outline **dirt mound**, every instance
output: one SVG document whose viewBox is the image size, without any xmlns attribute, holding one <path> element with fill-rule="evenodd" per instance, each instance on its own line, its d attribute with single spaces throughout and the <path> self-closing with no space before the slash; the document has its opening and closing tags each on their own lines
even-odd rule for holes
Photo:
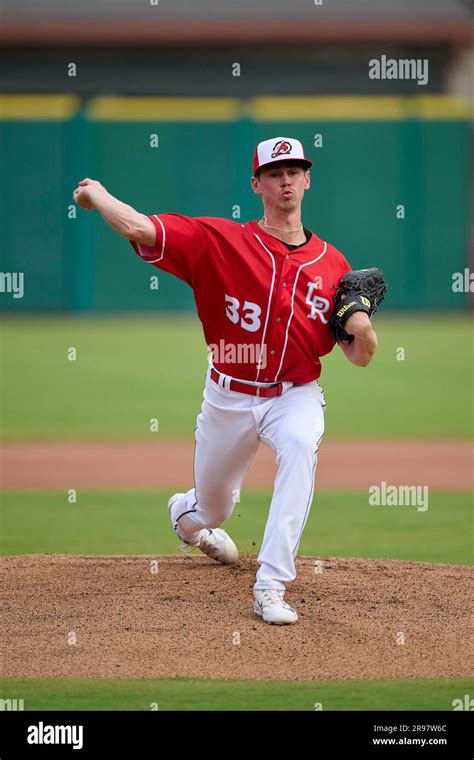
<svg viewBox="0 0 474 760">
<path fill-rule="evenodd" d="M 4 676 L 133 677 L 187 676 L 220 679 L 310 679 L 442 677 L 468 677 L 474 673 L 467 654 L 470 631 L 468 605 L 471 568 L 463 566 L 376 560 L 298 557 L 298 578 L 288 587 L 287 598 L 297 609 L 301 618 L 297 626 L 268 626 L 252 613 L 252 588 L 257 567 L 256 558 L 244 555 L 235 566 L 223 566 L 201 555 L 193 554 L 173 556 L 101 556 L 29 555 L 2 559 L 5 608 L 1 626 L 7 656 L 3 666 Z"/>
</svg>

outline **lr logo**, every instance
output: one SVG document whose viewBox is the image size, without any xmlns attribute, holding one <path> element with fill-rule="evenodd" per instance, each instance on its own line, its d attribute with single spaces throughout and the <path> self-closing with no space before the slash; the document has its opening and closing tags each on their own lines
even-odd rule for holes
<svg viewBox="0 0 474 760">
<path fill-rule="evenodd" d="M 310 312 L 307 317 L 314 320 L 319 316 L 324 325 L 328 323 L 328 318 L 325 316 L 329 310 L 330 306 L 329 300 L 315 293 L 314 290 L 320 287 L 319 282 L 308 282 L 308 288 L 306 298 L 306 302 L 310 307 Z"/>
<path fill-rule="evenodd" d="M 463 700 L 459 698 L 453 700 L 452 703 L 453 711 L 474 711 L 474 698 L 470 698 L 470 694 L 465 694 Z"/>
</svg>

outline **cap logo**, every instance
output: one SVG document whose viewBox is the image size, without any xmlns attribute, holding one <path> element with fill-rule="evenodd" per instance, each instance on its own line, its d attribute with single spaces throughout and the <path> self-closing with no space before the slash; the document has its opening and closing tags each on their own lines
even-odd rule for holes
<svg viewBox="0 0 474 760">
<path fill-rule="evenodd" d="M 292 150 L 292 144 L 285 140 L 279 140 L 274 146 L 271 154 L 271 158 L 275 158 L 281 155 L 290 154 Z"/>
</svg>

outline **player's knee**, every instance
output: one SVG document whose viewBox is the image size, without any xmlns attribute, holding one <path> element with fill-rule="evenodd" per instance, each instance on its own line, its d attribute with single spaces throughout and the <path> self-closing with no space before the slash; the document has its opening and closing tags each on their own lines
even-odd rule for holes
<svg viewBox="0 0 474 760">
<path fill-rule="evenodd" d="M 282 453 L 300 456 L 313 456 L 323 435 L 323 429 L 316 429 L 312 430 L 293 428 L 286 431 L 284 437 L 284 442 L 282 448 Z"/>
<path fill-rule="evenodd" d="M 226 520 L 230 517 L 235 505 L 235 500 L 231 494 L 224 493 L 220 493 L 210 497 L 198 497 L 198 501 L 201 513 L 206 522 L 206 527 L 213 528 L 217 528 Z"/>
<path fill-rule="evenodd" d="M 230 516 L 231 512 L 223 510 L 218 511 L 206 512 L 206 517 L 205 522 L 207 527 L 212 529 L 220 527 Z"/>
</svg>

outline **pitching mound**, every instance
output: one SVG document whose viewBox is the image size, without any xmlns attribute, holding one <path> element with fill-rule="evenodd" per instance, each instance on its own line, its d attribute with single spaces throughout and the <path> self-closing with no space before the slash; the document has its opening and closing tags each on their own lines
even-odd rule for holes
<svg viewBox="0 0 474 760">
<path fill-rule="evenodd" d="M 470 677 L 474 672 L 468 656 L 470 625 L 468 610 L 471 570 L 468 566 L 436 565 L 412 562 L 325 558 L 298 557 L 298 579 L 288 586 L 287 598 L 297 609 L 301 619 L 297 625 L 280 627 L 265 624 L 252 613 L 252 588 L 257 565 L 255 557 L 243 556 L 237 564 L 228 568 L 198 554 L 173 556 L 100 556 L 34 555 L 3 558 L 6 609 L 2 621 L 2 635 L 7 655 L 3 670 L 4 676 L 127 677 L 185 676 L 218 679 L 302 679 Z"/>
</svg>

